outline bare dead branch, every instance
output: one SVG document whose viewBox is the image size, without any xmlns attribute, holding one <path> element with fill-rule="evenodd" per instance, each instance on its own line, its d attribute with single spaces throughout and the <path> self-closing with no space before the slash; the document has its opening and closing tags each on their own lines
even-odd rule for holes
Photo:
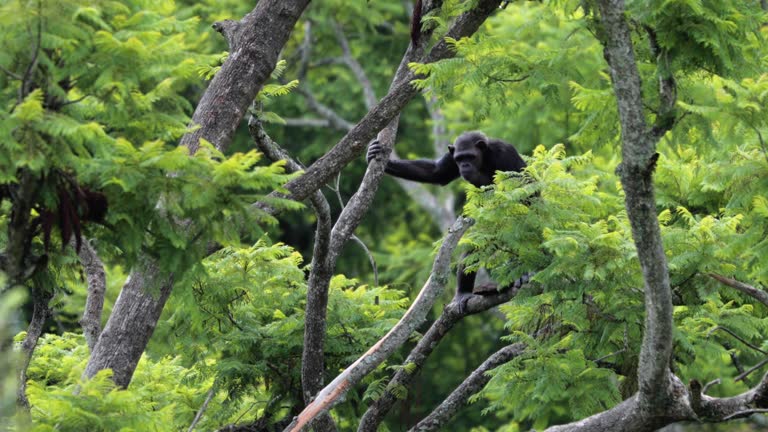
<svg viewBox="0 0 768 432">
<path fill-rule="evenodd" d="M 296 92 L 300 94 L 304 97 L 309 109 L 327 120 L 331 127 L 338 130 L 345 131 L 351 130 L 354 126 L 353 124 L 340 116 L 332 109 L 317 100 L 313 93 L 307 88 L 306 84 L 301 84 L 296 88 Z"/>
<path fill-rule="evenodd" d="M 334 126 L 329 120 L 325 119 L 303 118 L 284 118 L 286 126 L 293 127 L 307 127 L 330 128 Z"/>
<path fill-rule="evenodd" d="M 714 273 L 708 273 L 707 275 L 725 285 L 735 289 L 753 298 L 768 307 L 768 293 L 762 290 L 736 280 Z"/>
<path fill-rule="evenodd" d="M 300 57 L 298 68 L 297 79 L 301 82 L 305 81 L 306 75 L 308 70 L 311 51 L 312 33 L 312 22 L 308 19 L 304 24 L 304 35 L 302 41 L 302 43 L 298 49 Z"/>
<path fill-rule="evenodd" d="M 379 286 L 378 269 L 375 259 L 373 255 L 365 243 L 360 238 L 353 234 L 349 237 L 361 247 L 368 258 L 371 265 L 374 276 L 374 286 Z M 336 195 L 341 208 L 344 209 L 346 205 L 341 195 L 340 185 L 340 181 L 341 175 L 339 174 L 336 178 L 335 184 L 332 189 Z"/>
<path fill-rule="evenodd" d="M 471 396 L 479 391 L 491 380 L 487 373 L 491 370 L 510 361 L 524 352 L 525 345 L 521 343 L 517 343 L 505 347 L 496 352 L 487 359 L 476 369 L 434 410 L 426 417 L 409 430 L 409 432 L 425 432 L 439 429 L 443 426 L 465 405 Z"/>
<path fill-rule="evenodd" d="M 332 20 L 332 24 L 335 34 L 343 53 L 343 61 L 353 73 L 363 89 L 364 97 L 366 108 L 370 110 L 375 105 L 378 100 L 376 97 L 373 87 L 364 70 L 358 61 L 353 56 L 347 39 L 340 24 L 336 20 Z"/>
<path fill-rule="evenodd" d="M 427 282 L 408 310 L 397 324 L 380 340 L 356 361 L 341 373 L 316 396 L 313 402 L 302 411 L 285 430 L 290 431 L 298 431 L 319 415 L 333 407 L 348 390 L 374 369 L 406 341 L 408 337 L 423 321 L 437 298 L 442 292 L 449 276 L 449 265 L 451 253 L 456 246 L 459 239 L 472 223 L 471 219 L 459 218 L 454 225 L 448 232 L 435 258 L 431 274 Z"/>
<path fill-rule="evenodd" d="M 708 337 L 713 333 L 718 330 L 724 331 L 739 341 L 746 346 L 763 354 L 768 356 L 768 352 L 750 343 L 736 334 L 728 328 L 721 326 L 717 326 L 709 331 L 707 335 Z"/>
<path fill-rule="evenodd" d="M 88 294 L 82 317 L 80 321 L 89 349 L 93 350 L 97 342 L 101 332 L 101 323 L 105 292 L 106 292 L 106 275 L 103 264 L 95 250 L 87 239 L 83 237 L 81 247 L 78 254 L 87 282 Z"/>
</svg>

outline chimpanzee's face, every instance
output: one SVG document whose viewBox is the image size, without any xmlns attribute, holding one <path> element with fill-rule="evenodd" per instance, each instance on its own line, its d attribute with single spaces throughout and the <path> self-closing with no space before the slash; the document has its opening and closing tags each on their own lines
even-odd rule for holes
<svg viewBox="0 0 768 432">
<path fill-rule="evenodd" d="M 451 147 L 452 156 L 459 169 L 461 176 L 472 183 L 472 179 L 477 177 L 481 172 L 483 164 L 484 149 L 486 148 L 486 142 L 479 138 L 472 136 L 466 136 L 462 135 L 456 139 L 454 146 Z"/>
</svg>

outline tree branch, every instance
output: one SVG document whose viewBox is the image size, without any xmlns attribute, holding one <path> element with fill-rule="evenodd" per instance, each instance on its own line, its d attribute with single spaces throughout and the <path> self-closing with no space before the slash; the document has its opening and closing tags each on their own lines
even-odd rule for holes
<svg viewBox="0 0 768 432">
<path fill-rule="evenodd" d="M 447 423 L 456 413 L 460 409 L 465 405 L 470 397 L 479 391 L 491 380 L 487 373 L 491 370 L 510 361 L 524 352 L 525 345 L 521 343 L 517 343 L 505 347 L 496 352 L 487 359 L 474 371 L 434 410 L 426 417 L 415 426 L 408 431 L 411 432 L 425 432 L 439 429 Z"/>
<path fill-rule="evenodd" d="M 340 401 L 344 394 L 375 368 L 405 342 L 410 334 L 422 323 L 437 298 L 442 292 L 449 276 L 449 266 L 451 253 L 456 246 L 459 239 L 472 223 L 471 219 L 459 218 L 448 232 L 435 258 L 432 271 L 429 279 L 411 306 L 398 323 L 380 340 L 356 361 L 340 374 L 317 395 L 313 402 L 302 411 L 285 430 L 290 431 L 299 431 L 320 414 L 327 411 Z"/>
<path fill-rule="evenodd" d="M 23 355 L 19 371 L 19 385 L 17 391 L 17 406 L 28 410 L 30 406 L 26 394 L 27 371 L 37 344 L 39 339 L 42 334 L 45 322 L 51 314 L 51 310 L 48 305 L 54 293 L 34 286 L 31 291 L 33 303 L 33 314 L 25 337 L 21 345 L 22 356 Z"/>
<path fill-rule="evenodd" d="M 193 432 L 206 410 L 210 402 L 215 394 L 216 385 L 214 384 L 210 389 L 207 394 L 206 398 L 201 406 L 197 412 L 191 424 L 187 431 L 188 432 Z"/>
<path fill-rule="evenodd" d="M 278 54 L 285 44 L 296 22 L 308 4 L 310 0 L 262 0 L 241 20 L 235 49 L 211 82 L 196 108 L 191 124 L 197 128 L 183 137 L 180 144 L 189 148 L 192 154 L 198 149 L 200 138 L 205 138 L 222 151 L 226 150 L 236 129 L 257 93 L 276 65 Z M 111 315 L 90 357 L 84 376 L 91 377 L 100 370 L 110 367 L 114 372 L 113 379 L 118 386 L 127 387 L 138 362 L 155 327 L 173 286 L 173 277 L 162 273 L 154 260 L 147 256 L 142 258 L 137 266 L 133 269 L 116 302 Z"/>
<path fill-rule="evenodd" d="M 335 19 L 331 21 L 335 34 L 343 53 L 342 60 L 353 73 L 360 84 L 363 90 L 366 108 L 370 110 L 374 106 L 378 100 L 376 96 L 372 85 L 360 63 L 355 59 L 351 52 L 349 44 L 341 26 Z"/>
<path fill-rule="evenodd" d="M 80 250 L 78 254 L 82 267 L 86 277 L 88 288 L 88 294 L 82 317 L 80 321 L 89 349 L 93 350 L 97 342 L 101 332 L 101 322 L 104 300 L 106 289 L 106 276 L 103 264 L 95 250 L 87 239 L 83 238 Z"/>
<path fill-rule="evenodd" d="M 735 289 L 753 298 L 768 307 L 768 293 L 752 286 L 724 276 L 714 273 L 708 273 L 707 275 L 725 285 Z"/>
<path fill-rule="evenodd" d="M 672 337 L 673 325 L 671 291 L 666 257 L 664 252 L 656 210 L 652 176 L 658 156 L 655 152 L 656 138 L 647 128 L 644 116 L 639 72 L 635 60 L 630 31 L 626 21 L 623 0 L 599 0 L 598 5 L 604 30 L 603 41 L 605 57 L 609 65 L 621 123 L 622 144 L 622 163 L 619 170 L 625 194 L 625 203 L 645 283 L 645 331 L 639 359 L 638 378 L 640 392 L 638 401 L 642 410 L 663 411 L 670 397 L 670 383 L 669 364 L 672 351 Z"/>
<path fill-rule="evenodd" d="M 236 129 L 262 85 L 268 79 L 276 64 L 279 53 L 285 44 L 296 22 L 311 0 L 262 0 L 257 3 L 254 9 L 241 19 L 236 25 L 220 23 L 222 30 L 230 31 L 229 41 L 232 51 L 202 97 L 193 114 L 191 126 L 200 126 L 182 138 L 181 145 L 188 147 L 193 155 L 197 149 L 201 138 L 205 138 L 220 150 L 225 150 L 229 144 Z"/>
<path fill-rule="evenodd" d="M 397 82 L 384 98 L 372 109 L 328 152 L 308 168 L 303 175 L 287 184 L 291 199 L 302 200 L 317 188 L 326 183 L 351 161 L 360 155 L 374 136 L 376 132 L 384 128 L 403 108 L 406 104 L 419 91 L 409 83 L 417 76 L 409 71 L 403 80 Z M 446 36 L 456 39 L 473 34 L 487 17 L 497 9 L 500 0 L 480 0 L 477 7 L 459 16 Z M 437 43 L 423 60 L 429 63 L 452 57 L 454 53 L 444 39 Z"/>
<path fill-rule="evenodd" d="M 466 316 L 483 312 L 508 301 L 515 296 L 523 288 L 527 286 L 521 283 L 513 283 L 509 288 L 496 294 L 485 296 L 474 296 L 469 299 L 464 314 L 460 313 L 458 305 L 454 303 L 447 304 L 442 313 L 411 351 L 404 363 L 409 368 L 402 368 L 397 371 L 390 381 L 385 392 L 374 402 L 370 406 L 363 416 L 358 427 L 358 432 L 375 432 L 398 398 L 392 390 L 399 387 L 409 387 L 413 380 L 444 336 L 462 319 Z"/>
<path fill-rule="evenodd" d="M 322 389 L 325 371 L 324 362 L 324 345 L 326 334 L 326 322 L 329 288 L 335 265 L 335 260 L 330 259 L 330 252 L 332 220 L 329 203 L 321 191 L 316 190 L 310 200 L 317 218 L 317 225 L 314 242 L 313 255 L 307 288 L 307 301 L 305 309 L 304 341 L 302 355 L 302 369 L 301 374 L 303 399 L 305 404 L 310 404 L 313 395 Z M 285 160 L 288 172 L 300 171 L 304 168 L 295 161 L 266 134 L 257 118 L 251 115 L 248 123 L 250 132 L 256 146 L 272 161 Z M 331 416 L 325 414 L 318 419 L 315 426 L 318 430 L 327 431 L 337 430 Z"/>
</svg>

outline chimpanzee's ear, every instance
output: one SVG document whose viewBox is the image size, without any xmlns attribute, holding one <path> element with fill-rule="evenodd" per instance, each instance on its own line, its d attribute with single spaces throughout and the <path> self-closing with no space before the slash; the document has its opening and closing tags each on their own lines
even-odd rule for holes
<svg viewBox="0 0 768 432">
<path fill-rule="evenodd" d="M 483 151 L 487 149 L 487 142 L 481 139 L 477 141 L 476 145 L 478 149 L 483 150 Z"/>
<path fill-rule="evenodd" d="M 448 148 L 450 154 L 453 155 L 454 153 L 455 147 L 453 145 L 449 145 Z"/>
</svg>

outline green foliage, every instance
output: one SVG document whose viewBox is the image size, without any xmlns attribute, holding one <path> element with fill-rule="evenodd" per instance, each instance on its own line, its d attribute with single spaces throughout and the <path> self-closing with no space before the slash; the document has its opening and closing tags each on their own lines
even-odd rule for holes
<svg viewBox="0 0 768 432">
<path fill-rule="evenodd" d="M 651 26 L 656 32 L 660 46 L 674 62 L 689 70 L 702 69 L 713 71 L 718 74 L 741 74 L 753 72 L 756 65 L 749 47 L 757 40 L 763 39 L 757 30 L 764 20 L 764 13 L 758 1 L 684 0 L 666 0 L 638 1 L 627 1 L 627 7 L 632 16 L 642 24 Z"/>
<path fill-rule="evenodd" d="M 225 248 L 205 260 L 203 265 L 190 272 L 172 298 L 166 323 L 158 329 L 157 336 L 172 333 L 178 336 L 166 352 L 183 352 L 186 359 L 201 364 L 206 376 L 216 377 L 217 383 L 227 390 L 232 409 L 225 409 L 214 415 L 222 421 L 235 413 L 241 402 L 255 393 L 269 399 L 295 401 L 291 398 L 300 392 L 300 365 L 303 342 L 306 289 L 304 273 L 300 268 L 301 256 L 289 247 L 282 244 L 271 244 L 264 238 L 249 248 Z M 330 283 L 325 364 L 329 374 L 345 367 L 388 331 L 401 315 L 409 301 L 399 292 L 382 287 L 372 288 L 357 285 L 357 281 L 336 275 Z M 154 351 L 164 352 L 157 346 Z"/>
<path fill-rule="evenodd" d="M 10 427 L 11 417 L 15 407 L 15 401 L 17 385 L 17 378 L 14 372 L 18 359 L 17 353 L 11 350 L 10 346 L 3 344 L 0 348 L 0 429 L 5 430 L 6 427 Z M 16 324 L 18 307 L 23 303 L 25 295 L 22 291 L 17 289 L 0 294 L 0 340 L 7 341 L 14 332 Z M 4 277 L 0 272 L 0 283 Z"/>
<path fill-rule="evenodd" d="M 20 172 L 34 175 L 41 186 L 33 198 L 36 213 L 59 212 L 68 205 L 62 194 L 73 195 L 80 220 L 62 223 L 62 230 L 80 231 L 85 204 L 78 199 L 82 187 L 104 193 L 109 204 L 105 230 L 88 223 L 84 227 L 130 265 L 139 253 L 146 252 L 158 258 L 167 271 L 183 271 L 203 255 L 208 243 L 237 244 L 243 226 L 259 233 L 259 225 L 276 221 L 250 204 L 259 199 L 279 208 L 297 208 L 297 203 L 265 199 L 264 195 L 288 181 L 279 162 L 266 167 L 256 165 L 261 157 L 256 153 L 235 154 L 227 158 L 207 143 L 201 143 L 201 149 L 191 158 L 186 149 L 169 147 L 186 132 L 191 106 L 182 93 L 195 82 L 195 68 L 207 58 L 192 51 L 198 40 L 193 34 L 198 19 L 177 20 L 173 2 L 124 4 L 110 1 L 41 3 L 26 16 L 26 25 L 8 22 L 9 17 L 18 15 L 27 2 L 11 1 L 0 9 L 0 30 L 9 49 L 0 56 L 0 64 L 20 77 L 29 63 L 30 42 L 34 48 L 35 29 L 40 25 L 41 48 L 31 54 L 38 56 L 29 80 L 13 80 L 5 74 L 0 100 L 12 114 L 0 120 L 0 183 L 14 187 Z M 23 81 L 30 92 L 19 87 Z"/>
<path fill-rule="evenodd" d="M 589 154 L 567 158 L 561 144 L 549 150 L 537 147 L 524 174 L 498 174 L 493 187 L 469 188 L 465 212 L 478 222 L 462 241 L 474 253 L 466 260 L 473 268 L 486 267 L 500 284 L 509 283 L 527 271 L 536 271 L 534 278 L 543 288 L 543 293 L 519 295 L 501 309 L 507 314 L 508 340 L 528 343 L 528 354 L 503 367 L 484 393 L 492 400 L 489 409 L 512 415 L 517 421 L 529 419 L 537 429 L 557 421 L 577 419 L 602 410 L 618 402 L 618 390 L 632 390 L 643 315 L 642 280 L 629 225 L 612 169 Z M 659 216 L 672 282 L 680 305 L 676 310 L 676 361 L 683 379 L 701 378 L 701 372 L 727 374 L 728 351 L 751 360 L 756 353 L 733 348 L 735 336 L 759 345 L 765 331 L 764 312 L 757 313 L 750 301 L 731 291 L 720 289 L 705 275 L 709 272 L 728 274 L 755 273 L 745 258 L 759 259 L 750 252 L 764 243 L 764 235 L 751 235 L 740 212 L 698 214 L 681 205 L 667 208 L 660 204 Z M 711 192 L 685 195 L 686 187 L 697 183 L 693 179 L 706 176 L 702 161 L 689 152 L 679 151 L 687 160 L 661 158 L 657 175 L 662 205 L 671 196 L 686 197 L 705 210 L 728 197 Z M 745 390 L 740 384 L 721 388 L 725 394 Z"/>
<path fill-rule="evenodd" d="M 40 341 L 29 369 L 28 396 L 33 407 L 32 416 L 34 427 L 30 430 L 39 431 L 65 430 L 70 431 L 113 431 L 117 430 L 134 431 L 153 431 L 186 430 L 212 381 L 203 379 L 196 370 L 182 367 L 179 358 L 166 357 L 155 361 L 143 358 L 138 367 L 130 388 L 126 390 L 116 389 L 111 379 L 111 370 L 100 371 L 93 379 L 85 381 L 79 380 L 87 362 L 88 350 L 82 336 L 66 333 L 61 336 L 45 335 Z M 210 407 L 217 410 L 222 398 L 215 398 Z"/>
</svg>

